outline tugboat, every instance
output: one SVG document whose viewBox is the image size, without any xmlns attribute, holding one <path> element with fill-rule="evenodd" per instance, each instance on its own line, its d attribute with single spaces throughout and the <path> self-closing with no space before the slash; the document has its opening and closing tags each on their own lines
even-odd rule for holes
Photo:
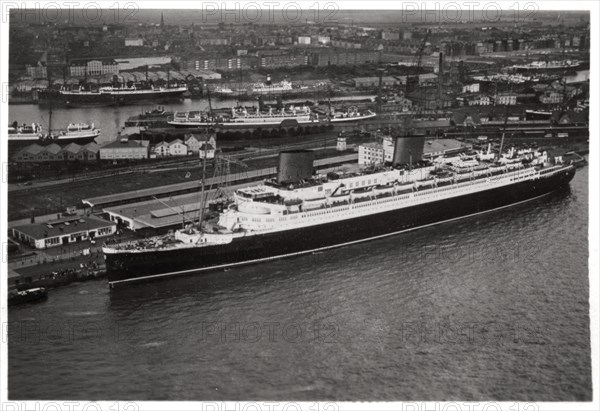
<svg viewBox="0 0 600 411">
<path fill-rule="evenodd" d="M 25 303 L 41 301 L 47 299 L 47 290 L 42 287 L 37 288 L 33 288 L 19 291 L 15 290 L 8 291 L 8 305 L 11 306 Z"/>
</svg>

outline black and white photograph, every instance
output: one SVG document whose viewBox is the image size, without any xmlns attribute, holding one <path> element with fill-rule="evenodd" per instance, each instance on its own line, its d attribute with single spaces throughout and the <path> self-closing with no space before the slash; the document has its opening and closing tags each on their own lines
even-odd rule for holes
<svg viewBox="0 0 600 411">
<path fill-rule="evenodd" d="M 0 217 L 2 252 L 0 390 L 2 411 L 87 410 L 325 411 L 383 409 L 409 411 L 480 411 L 599 410 L 599 167 L 598 76 L 599 4 L 595 2 L 416 2 L 92 1 L 2 2 L 0 39 L 2 183 Z"/>
</svg>

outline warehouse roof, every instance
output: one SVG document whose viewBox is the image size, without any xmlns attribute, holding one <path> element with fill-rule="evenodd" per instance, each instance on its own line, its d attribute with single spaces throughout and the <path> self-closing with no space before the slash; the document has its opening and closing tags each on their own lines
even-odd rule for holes
<svg viewBox="0 0 600 411">
<path fill-rule="evenodd" d="M 104 145 L 100 148 L 102 149 L 111 148 L 144 148 L 148 146 L 148 141 L 130 140 L 126 140 L 126 142 L 123 138 L 122 140 L 118 140 Z"/>
<path fill-rule="evenodd" d="M 79 232 L 99 229 L 116 225 L 116 223 L 92 216 L 88 217 L 82 217 L 79 216 L 50 221 L 45 223 L 36 223 L 14 227 L 13 229 L 37 240 L 41 239 L 61 236 Z"/>
</svg>

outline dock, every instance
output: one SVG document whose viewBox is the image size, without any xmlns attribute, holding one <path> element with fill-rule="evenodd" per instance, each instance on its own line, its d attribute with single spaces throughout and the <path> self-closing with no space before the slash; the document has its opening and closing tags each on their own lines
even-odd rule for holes
<svg viewBox="0 0 600 411">
<path fill-rule="evenodd" d="M 158 198 L 166 198 L 174 196 L 196 193 L 201 190 L 201 183 L 198 180 L 156 187 L 83 199 L 82 202 L 85 206 L 93 208 L 104 208 L 151 200 Z M 277 172 L 277 167 L 270 167 L 261 169 L 220 176 L 212 177 L 205 180 L 205 187 L 240 184 L 263 180 L 274 176 Z M 353 153 L 335 157 L 320 159 L 315 161 L 315 168 L 320 169 L 350 162 L 355 162 L 358 158 L 358 153 Z"/>
</svg>

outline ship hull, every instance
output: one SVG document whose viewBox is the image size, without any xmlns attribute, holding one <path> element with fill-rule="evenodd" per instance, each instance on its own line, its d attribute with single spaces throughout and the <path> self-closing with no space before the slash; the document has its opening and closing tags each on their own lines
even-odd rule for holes
<svg viewBox="0 0 600 411">
<path fill-rule="evenodd" d="M 575 174 L 575 167 L 568 167 L 561 172 L 545 178 L 515 184 L 486 191 L 438 201 L 411 207 L 335 222 L 279 232 L 234 239 L 230 244 L 165 251 L 150 251 L 142 253 L 105 253 L 109 285 L 113 286 L 171 276 L 193 274 L 298 255 L 375 239 L 443 222 L 478 214 L 513 205 L 542 196 L 567 185 Z"/>
<path fill-rule="evenodd" d="M 316 120 L 304 120 L 290 119 L 272 120 L 266 119 L 262 120 L 258 119 L 254 121 L 238 122 L 227 122 L 215 124 L 213 123 L 191 122 L 185 122 L 187 123 L 172 121 L 168 122 L 169 125 L 178 128 L 198 128 L 210 126 L 220 130 L 258 129 L 266 128 L 287 127 L 292 127 L 323 124 Z"/>
<path fill-rule="evenodd" d="M 103 94 L 99 93 L 87 94 L 69 94 L 49 93 L 46 95 L 41 95 L 39 101 L 39 105 L 60 105 L 68 107 L 105 106 L 115 106 L 133 104 L 140 102 L 149 101 L 157 103 L 171 101 L 183 98 L 183 94 L 188 90 L 184 89 L 175 89 L 173 90 L 134 92 L 110 93 Z"/>
<path fill-rule="evenodd" d="M 291 118 L 285 119 L 260 119 L 235 122 L 225 122 L 216 124 L 212 123 L 195 122 L 191 121 L 187 122 L 169 121 L 168 124 L 176 128 L 196 128 L 210 126 L 220 130 L 258 129 L 269 128 L 307 126 L 358 122 L 376 117 L 376 113 L 354 117 L 345 117 L 333 118 L 328 120 L 306 119 L 295 119 Z"/>
</svg>

